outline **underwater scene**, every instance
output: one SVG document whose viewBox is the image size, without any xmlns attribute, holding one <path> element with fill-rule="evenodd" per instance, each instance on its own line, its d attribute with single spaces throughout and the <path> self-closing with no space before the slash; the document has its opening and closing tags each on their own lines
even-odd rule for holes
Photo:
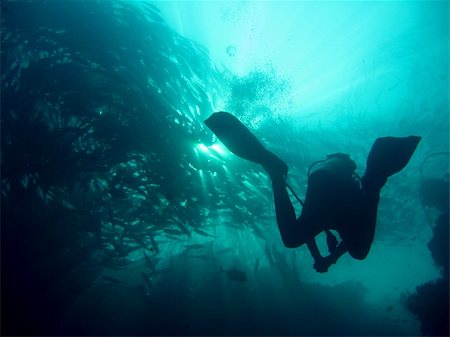
<svg viewBox="0 0 450 337">
<path fill-rule="evenodd" d="M 1 3 L 1 334 L 20 336 L 140 335 L 265 336 L 388 336 L 449 335 L 449 1 L 198 1 L 20 0 Z"/>
</svg>

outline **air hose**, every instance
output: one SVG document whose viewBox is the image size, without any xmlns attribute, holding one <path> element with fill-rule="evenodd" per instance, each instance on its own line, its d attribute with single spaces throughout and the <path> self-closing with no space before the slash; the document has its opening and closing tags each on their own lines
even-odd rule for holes
<svg viewBox="0 0 450 337">
<path fill-rule="evenodd" d="M 302 206 L 303 208 L 304 204 L 303 202 L 294 191 L 290 185 L 286 182 L 286 185 L 287 187 L 294 196 L 299 202 Z"/>
<path fill-rule="evenodd" d="M 295 192 L 291 186 L 286 182 L 286 185 L 289 190 L 302 206 L 303 208 L 304 204 L 304 203 L 300 198 Z M 311 168 L 317 164 L 322 163 L 328 160 L 330 158 L 328 158 L 324 160 L 319 160 L 315 162 L 314 162 L 309 166 L 308 171 L 308 177 L 309 179 Z"/>
</svg>

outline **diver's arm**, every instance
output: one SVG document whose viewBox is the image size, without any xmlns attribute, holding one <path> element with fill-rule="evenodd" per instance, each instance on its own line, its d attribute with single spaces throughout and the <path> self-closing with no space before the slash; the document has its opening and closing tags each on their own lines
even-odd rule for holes
<svg viewBox="0 0 450 337">
<path fill-rule="evenodd" d="M 345 244 L 343 240 L 335 247 L 330 251 L 330 255 L 326 257 L 322 257 L 316 243 L 315 238 L 314 238 L 307 242 L 307 245 L 309 249 L 311 254 L 315 261 L 322 259 L 327 259 L 328 257 L 331 262 L 332 263 L 336 263 L 336 262 L 343 254 L 347 252 L 347 249 Z"/>
<path fill-rule="evenodd" d="M 315 239 L 315 237 L 314 237 L 306 243 L 315 262 L 316 262 L 321 259 L 323 259 L 317 246 Z"/>
<path fill-rule="evenodd" d="M 336 248 L 332 250 L 330 254 L 327 258 L 331 259 L 330 260 L 330 264 L 332 264 L 336 263 L 339 258 L 348 251 L 348 250 L 344 241 L 341 241 L 336 247 Z"/>
</svg>

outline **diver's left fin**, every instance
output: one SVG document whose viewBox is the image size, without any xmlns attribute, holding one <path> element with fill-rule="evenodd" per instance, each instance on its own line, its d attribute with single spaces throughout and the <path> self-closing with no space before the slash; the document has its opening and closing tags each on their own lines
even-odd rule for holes
<svg viewBox="0 0 450 337">
<path fill-rule="evenodd" d="M 408 163 L 422 137 L 416 136 L 410 136 L 408 137 L 385 137 L 377 138 L 372 147 L 367 159 L 366 171 L 364 177 L 366 179 L 373 179 L 378 180 L 377 178 L 383 179 L 384 181 L 390 176 L 402 170 Z"/>
</svg>

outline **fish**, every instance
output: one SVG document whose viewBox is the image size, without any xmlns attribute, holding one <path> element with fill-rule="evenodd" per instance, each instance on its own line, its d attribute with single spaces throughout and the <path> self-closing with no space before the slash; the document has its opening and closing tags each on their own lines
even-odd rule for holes
<svg viewBox="0 0 450 337">
<path fill-rule="evenodd" d="M 232 248 L 225 248 L 218 250 L 214 253 L 217 255 L 222 255 L 230 252 L 234 249 Z"/>
<path fill-rule="evenodd" d="M 145 252 L 145 249 L 143 253 L 145 261 L 145 262 L 147 266 L 152 272 L 156 272 L 156 263 L 153 262 L 148 256 Z"/>
<path fill-rule="evenodd" d="M 122 199 L 127 197 L 127 196 L 126 192 L 122 189 L 121 189 L 114 187 L 109 190 L 109 194 L 114 198 Z"/>
<path fill-rule="evenodd" d="M 131 233 L 127 235 L 127 236 L 133 240 L 142 248 L 150 250 L 154 250 L 152 248 L 148 248 L 143 239 L 142 236 L 141 236 L 137 234 Z"/>
<path fill-rule="evenodd" d="M 200 229 L 196 228 L 194 228 L 193 231 L 202 236 L 211 237 L 215 237 L 215 236 Z"/>
<path fill-rule="evenodd" d="M 186 248 L 187 249 L 198 250 L 203 249 L 205 245 L 203 244 L 190 244 L 188 245 L 184 245 L 182 246 Z"/>
<path fill-rule="evenodd" d="M 245 272 L 239 270 L 234 266 L 232 269 L 226 270 L 220 265 L 220 272 L 218 273 L 225 273 L 226 276 L 231 280 L 238 282 L 245 282 L 247 281 L 247 277 L 245 273 Z"/>
<path fill-rule="evenodd" d="M 164 232 L 168 234 L 177 235 L 183 235 L 186 234 L 182 231 L 174 229 L 163 229 Z"/>
<path fill-rule="evenodd" d="M 119 256 L 124 257 L 127 255 L 126 252 L 125 252 L 123 247 L 119 244 L 115 242 L 112 242 L 112 244 L 115 250 L 119 255 Z"/>
<path fill-rule="evenodd" d="M 180 227 L 181 231 L 190 237 L 191 235 L 191 234 L 187 228 L 187 227 L 180 223 L 178 223 L 176 224 Z"/>
<path fill-rule="evenodd" d="M 141 248 L 139 245 L 131 246 L 124 243 L 117 243 L 113 242 L 112 244 L 115 250 L 118 254 L 119 256 L 124 258 L 128 256 L 130 253 Z"/>
<path fill-rule="evenodd" d="M 183 239 L 178 236 L 169 235 L 165 235 L 165 238 L 167 238 L 171 240 L 170 242 L 175 241 L 183 241 Z"/>
<path fill-rule="evenodd" d="M 152 235 L 150 235 L 150 240 L 154 250 L 156 254 L 159 254 L 160 252 L 160 250 L 156 241 Z"/>
</svg>

